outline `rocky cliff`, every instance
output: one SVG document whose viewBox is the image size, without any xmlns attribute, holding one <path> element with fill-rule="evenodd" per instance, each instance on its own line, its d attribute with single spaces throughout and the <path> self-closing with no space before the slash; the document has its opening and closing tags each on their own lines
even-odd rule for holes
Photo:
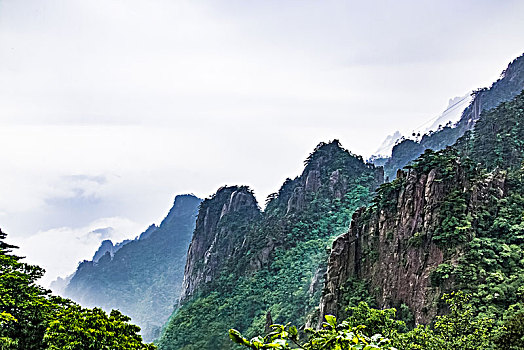
<svg viewBox="0 0 524 350">
<path fill-rule="evenodd" d="M 471 174 L 466 174 L 467 170 L 457 159 L 450 162 L 445 172 L 439 167 L 434 167 L 425 171 L 417 170 L 399 171 L 394 182 L 383 187 L 374 205 L 367 209 L 363 208 L 354 214 L 349 232 L 340 236 L 334 241 L 329 260 L 324 294 L 320 305 L 321 321 L 326 314 L 336 314 L 345 306 L 341 304 L 341 289 L 351 277 L 365 281 L 380 308 L 400 307 L 401 303 L 407 305 L 412 312 L 416 323 L 428 323 L 437 315 L 438 299 L 446 286 L 432 286 L 431 275 L 442 263 L 456 259 L 461 253 L 460 241 L 450 244 L 442 244 L 440 228 L 445 217 L 443 211 L 445 204 L 454 193 L 465 194 L 466 215 L 473 216 L 476 209 L 487 204 L 493 194 L 502 197 L 504 192 L 504 175 L 499 173 L 477 181 L 472 181 Z"/>
<path fill-rule="evenodd" d="M 524 156 L 524 91 L 512 100 L 484 113 L 471 132 L 462 137 L 454 146 L 438 152 L 428 150 L 417 160 L 403 171 L 398 171 L 396 180 L 380 187 L 371 206 L 359 210 L 354 214 L 349 231 L 334 241 L 329 259 L 326 282 L 320 306 L 320 320 L 327 314 L 339 314 L 346 306 L 347 285 L 356 279 L 365 283 L 379 308 L 399 307 L 403 304 L 410 308 L 416 323 L 429 323 L 439 313 L 439 298 L 443 292 L 453 289 L 460 289 L 470 292 L 474 303 L 489 316 L 500 316 L 504 308 L 518 301 L 522 280 L 523 263 L 520 257 L 524 246 L 524 228 L 522 192 L 524 188 L 523 166 Z"/>
<path fill-rule="evenodd" d="M 201 286 L 212 281 L 220 272 L 226 262 L 234 255 L 234 251 L 240 247 L 245 238 L 247 231 L 254 222 L 260 218 L 261 212 L 253 193 L 247 186 L 232 186 L 219 189 L 216 194 L 202 202 L 196 222 L 196 226 L 188 252 L 181 297 L 182 302 L 196 291 Z"/>
</svg>

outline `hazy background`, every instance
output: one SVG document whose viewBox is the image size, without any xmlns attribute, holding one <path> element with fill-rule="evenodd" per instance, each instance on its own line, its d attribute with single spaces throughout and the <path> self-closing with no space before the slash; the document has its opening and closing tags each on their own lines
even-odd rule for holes
<svg viewBox="0 0 524 350">
<path fill-rule="evenodd" d="M 299 175 L 303 161 L 318 142 L 338 138 L 347 149 L 366 157 L 372 154 L 386 136 L 397 130 L 407 133 L 441 113 L 450 99 L 493 82 L 510 61 L 522 53 L 524 40 L 524 1 L 246 1 L 23 0 L 0 0 L 0 227 L 20 246 L 30 262 L 41 264 L 49 272 L 42 282 L 73 272 L 79 260 L 91 258 L 101 239 L 119 240 L 137 235 L 153 222 L 158 223 L 166 215 L 176 194 L 191 192 L 206 198 L 224 184 L 250 184 L 261 202 L 269 193 L 277 191 L 285 178 Z"/>
</svg>

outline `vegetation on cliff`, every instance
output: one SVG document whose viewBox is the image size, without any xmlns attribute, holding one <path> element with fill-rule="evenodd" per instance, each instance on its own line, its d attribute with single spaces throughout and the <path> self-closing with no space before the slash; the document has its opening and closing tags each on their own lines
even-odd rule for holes
<svg viewBox="0 0 524 350">
<path fill-rule="evenodd" d="M 321 304 L 322 316 L 330 312 L 342 314 L 345 300 L 356 301 L 361 294 L 360 290 L 345 291 L 341 289 L 346 283 L 364 283 L 373 298 L 372 303 L 380 308 L 408 306 L 414 315 L 416 323 L 433 324 L 428 330 L 434 332 L 441 314 L 450 311 L 439 299 L 442 293 L 460 289 L 469 294 L 467 323 L 490 321 L 491 327 L 486 322 L 481 331 L 490 333 L 486 344 L 467 347 L 452 346 L 452 338 L 439 345 L 421 345 L 421 349 L 489 348 L 522 349 L 524 332 L 522 325 L 524 305 L 524 198 L 524 152 L 522 147 L 524 103 L 524 92 L 510 100 L 483 114 L 474 129 L 462 137 L 455 146 L 436 152 L 428 150 L 393 181 L 380 187 L 371 205 L 354 216 L 350 232 L 338 238 L 332 252 L 328 272 L 328 287 Z M 402 349 L 410 349 L 408 345 L 397 346 Z"/>
<path fill-rule="evenodd" d="M 455 216 L 463 217 L 465 221 L 463 233 L 465 243 L 456 260 L 447 262 L 445 279 L 450 279 L 456 287 L 467 291 L 472 294 L 474 306 L 481 312 L 491 317 L 507 317 L 508 309 L 515 311 L 524 308 L 524 197 L 524 151 L 522 146 L 524 131 L 522 120 L 524 116 L 524 91 L 513 100 L 502 104 L 484 115 L 477 124 L 472 134 L 466 135 L 459 144 L 463 149 L 463 157 L 469 157 L 475 162 L 481 165 L 481 179 L 492 178 L 498 176 L 504 179 L 503 194 L 498 193 L 497 189 L 491 188 L 487 193 L 489 197 L 485 205 L 476 208 L 472 215 L 468 216 L 464 207 L 459 207 Z"/>
</svg>

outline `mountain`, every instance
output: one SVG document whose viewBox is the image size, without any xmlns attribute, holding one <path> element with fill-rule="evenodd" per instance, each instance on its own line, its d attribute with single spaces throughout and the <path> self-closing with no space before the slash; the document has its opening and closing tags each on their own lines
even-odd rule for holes
<svg viewBox="0 0 524 350">
<path fill-rule="evenodd" d="M 386 158 L 391 157 L 391 151 L 393 147 L 402 137 L 401 133 L 399 131 L 395 131 L 392 135 L 388 135 L 374 154 L 373 158 Z M 378 164 L 373 163 L 376 165 Z"/>
<path fill-rule="evenodd" d="M 75 273 L 72 274 L 67 276 L 62 278 L 63 277 L 58 277 L 53 281 L 51 283 L 49 288 L 54 294 L 59 295 L 64 295 L 65 291 L 66 288 L 72 278 L 74 274 Z"/>
<path fill-rule="evenodd" d="M 104 240 L 102 242 L 92 258 L 92 262 L 96 263 L 108 252 L 112 258 L 116 252 L 126 244 L 134 240 L 125 240 L 121 242 L 115 244 L 110 240 Z M 54 281 L 52 281 L 49 288 L 57 295 L 65 295 L 65 290 L 73 277 L 74 273 L 70 275 L 63 278 L 58 276 Z M 142 239 L 145 233 L 150 231 L 152 228 L 156 230 L 156 225 L 151 225 L 138 239 Z"/>
<path fill-rule="evenodd" d="M 437 119 L 423 131 L 423 134 L 427 134 L 439 129 L 447 125 L 453 125 L 457 123 L 460 119 L 462 115 L 463 110 L 471 103 L 471 91 L 470 93 L 452 98 L 448 100 L 448 105 L 441 115 L 436 118 Z"/>
<path fill-rule="evenodd" d="M 398 172 L 395 180 L 380 187 L 371 205 L 354 212 L 350 229 L 334 241 L 329 259 L 326 282 L 320 305 L 319 323 L 325 314 L 333 314 L 343 318 L 346 308 L 365 298 L 378 308 L 394 307 L 402 311 L 401 315 L 415 323 L 429 324 L 437 315 L 446 311 L 440 300 L 443 293 L 459 289 L 470 293 L 475 311 L 496 320 L 501 320 L 524 305 L 524 261 L 521 256 L 524 249 L 524 201 L 522 197 L 524 190 L 524 91 L 512 100 L 482 114 L 473 129 L 460 138 L 454 146 L 437 152 L 429 150 L 404 170 Z"/>
<path fill-rule="evenodd" d="M 234 327 L 253 335 L 263 331 L 267 322 L 291 321 L 304 322 L 315 317 L 313 313 L 320 297 L 329 247 L 333 238 L 348 229 L 351 215 L 356 209 L 370 201 L 374 190 L 384 181 L 382 169 L 365 163 L 362 158 L 347 151 L 336 141 L 319 144 L 306 160 L 304 170 L 301 175 L 293 179 L 287 179 L 278 191 L 268 197 L 265 210 L 261 212 L 251 191 L 248 187 L 233 186 L 220 188 L 215 195 L 203 201 L 198 216 L 195 230 L 187 258 L 181 304 L 169 320 L 158 343 L 159 349 L 227 349 L 233 346 L 227 336 L 227 329 Z"/>
<path fill-rule="evenodd" d="M 104 240 L 101 244 L 99 248 L 95 253 L 92 259 L 93 262 L 98 262 L 102 257 L 108 253 L 109 253 L 112 258 L 116 252 L 126 244 L 132 241 L 133 240 L 125 240 L 116 244 L 115 244 L 110 240 Z"/>
<path fill-rule="evenodd" d="M 140 235 L 139 239 L 115 246 L 109 241 L 103 242 L 92 261 L 85 261 L 80 264 L 64 291 L 64 296 L 72 299 L 85 306 L 97 306 L 107 310 L 115 308 L 132 317 L 134 323 L 141 327 L 144 338 L 149 341 L 157 337 L 162 326 L 167 320 L 180 296 L 187 251 L 195 224 L 195 220 L 201 200 L 193 195 L 180 195 L 175 198 L 174 204 L 166 217 L 158 227 L 153 225 Z"/>
<path fill-rule="evenodd" d="M 393 180 L 398 169 L 401 169 L 417 158 L 423 153 L 425 149 L 440 150 L 455 143 L 466 131 L 471 130 L 482 113 L 495 107 L 501 103 L 512 99 L 524 89 L 524 55 L 521 55 L 509 64 L 507 68 L 501 73 L 501 78 L 492 84 L 490 88 L 479 89 L 472 94 L 472 99 L 470 103 L 463 111 L 459 120 L 453 125 L 440 123 L 440 127 L 423 135 L 420 140 L 416 141 L 408 139 L 396 144 L 392 149 L 390 158 L 385 163 L 383 158 L 379 158 L 380 164 L 383 164 L 386 178 Z M 461 106 L 463 102 L 458 102 L 456 106 Z M 448 110 L 455 111 L 453 107 Z"/>
<path fill-rule="evenodd" d="M 471 101 L 471 95 L 469 93 L 463 96 L 454 97 L 448 101 L 448 105 L 444 111 L 427 127 L 422 132 L 423 135 L 433 133 L 445 127 L 451 127 L 458 122 L 465 107 L 469 105 Z M 369 161 L 378 166 L 384 166 L 392 155 L 392 150 L 394 146 L 404 141 L 409 142 L 399 131 L 395 131 L 392 135 L 388 135 L 380 146 L 370 158 Z M 415 130 L 412 137 L 416 137 Z M 421 134 L 419 130 L 417 134 Z"/>
</svg>

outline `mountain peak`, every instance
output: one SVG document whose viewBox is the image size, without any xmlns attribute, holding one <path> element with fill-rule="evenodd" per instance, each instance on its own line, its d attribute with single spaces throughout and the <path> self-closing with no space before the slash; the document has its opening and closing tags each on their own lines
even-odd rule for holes
<svg viewBox="0 0 524 350">
<path fill-rule="evenodd" d="M 192 240 L 188 251 L 181 300 L 185 299 L 205 284 L 213 280 L 232 254 L 234 250 L 240 247 L 245 237 L 246 232 L 245 228 L 259 217 L 261 212 L 252 190 L 246 186 L 223 186 L 211 197 L 203 201 L 200 207 Z"/>
</svg>

